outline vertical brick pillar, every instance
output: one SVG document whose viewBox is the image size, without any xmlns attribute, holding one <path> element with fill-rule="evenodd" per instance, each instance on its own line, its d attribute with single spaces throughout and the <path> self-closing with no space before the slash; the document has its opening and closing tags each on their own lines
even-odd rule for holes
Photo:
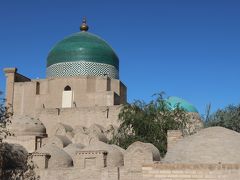
<svg viewBox="0 0 240 180">
<path fill-rule="evenodd" d="M 40 153 L 34 152 L 31 156 L 33 162 L 36 164 L 38 168 L 43 169 L 47 169 L 48 167 L 48 162 L 51 157 L 51 155 L 47 153 Z"/>
<path fill-rule="evenodd" d="M 13 103 L 14 89 L 14 85 L 17 69 L 18 68 L 5 68 L 4 71 L 6 78 L 6 90 L 5 95 L 6 103 L 6 107 L 8 107 L 10 112 L 13 112 L 13 107 L 12 109 Z"/>
</svg>

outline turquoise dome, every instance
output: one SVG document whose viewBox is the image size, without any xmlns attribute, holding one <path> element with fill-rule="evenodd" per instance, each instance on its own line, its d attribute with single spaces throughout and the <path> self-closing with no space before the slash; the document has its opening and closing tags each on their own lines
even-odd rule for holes
<svg viewBox="0 0 240 180">
<path fill-rule="evenodd" d="M 97 76 L 108 76 L 112 78 L 118 79 L 119 63 L 119 59 L 114 51 L 104 40 L 97 36 L 91 33 L 84 31 L 80 32 L 77 32 L 65 38 L 56 44 L 50 51 L 47 58 L 47 77 L 72 76 L 84 75 Z"/>
<path fill-rule="evenodd" d="M 194 112 L 198 113 L 197 109 L 191 104 L 185 100 L 177 97 L 170 97 L 165 100 L 168 107 L 172 110 L 174 110 L 178 105 L 179 107 L 180 108 L 186 111 L 187 112 Z"/>
</svg>

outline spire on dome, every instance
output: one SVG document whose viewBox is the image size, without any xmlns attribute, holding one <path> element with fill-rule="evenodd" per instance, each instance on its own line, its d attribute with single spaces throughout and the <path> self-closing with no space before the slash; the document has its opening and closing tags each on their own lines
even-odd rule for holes
<svg viewBox="0 0 240 180">
<path fill-rule="evenodd" d="M 80 30 L 83 31 L 88 31 L 89 28 L 86 22 L 87 22 L 86 19 L 86 17 L 83 17 L 82 23 L 80 27 Z"/>
</svg>

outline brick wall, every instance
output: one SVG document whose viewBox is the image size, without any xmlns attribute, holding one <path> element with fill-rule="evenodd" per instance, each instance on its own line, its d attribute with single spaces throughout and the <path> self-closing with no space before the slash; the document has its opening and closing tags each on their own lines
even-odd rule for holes
<svg viewBox="0 0 240 180">
<path fill-rule="evenodd" d="M 182 134 L 181 130 L 168 130 L 167 135 L 167 144 L 168 142 L 167 147 L 168 150 L 173 147 L 176 142 L 183 138 L 183 134 Z"/>
<path fill-rule="evenodd" d="M 76 168 L 71 168 L 51 169 L 38 169 L 37 173 L 40 177 L 40 180 L 142 180 L 142 175 L 141 171 L 130 171 L 130 170 L 123 167 L 106 168 L 96 169 L 95 168 L 89 169 L 84 169 Z"/>
<path fill-rule="evenodd" d="M 152 164 L 150 165 L 144 165 L 141 171 L 132 171 L 129 169 L 124 167 L 116 168 L 86 169 L 72 168 L 58 169 L 54 169 L 40 170 L 38 173 L 42 180 L 96 180 L 240 180 L 240 164 Z"/>
<path fill-rule="evenodd" d="M 118 106 L 101 107 L 97 106 L 93 107 L 71 108 L 61 108 L 58 113 L 58 110 L 54 108 L 52 109 L 42 109 L 42 111 L 37 115 L 45 126 L 46 127 L 48 136 L 50 137 L 54 135 L 54 130 L 57 124 L 57 123 L 61 123 L 74 127 L 79 125 L 80 126 L 90 127 L 92 124 L 96 124 L 100 125 L 104 127 L 108 127 L 110 125 L 118 126 L 119 122 L 117 121 L 119 112 L 122 106 L 120 105 L 116 105 Z"/>
<path fill-rule="evenodd" d="M 147 165 L 142 168 L 143 170 L 143 180 L 240 180 L 240 164 L 155 164 L 153 165 Z"/>
<path fill-rule="evenodd" d="M 102 174 L 101 170 L 96 170 L 98 169 L 92 170 L 83 170 L 76 168 L 66 168 L 64 169 L 54 169 L 40 170 L 36 173 L 40 176 L 40 180 L 96 180 L 101 179 Z"/>
</svg>

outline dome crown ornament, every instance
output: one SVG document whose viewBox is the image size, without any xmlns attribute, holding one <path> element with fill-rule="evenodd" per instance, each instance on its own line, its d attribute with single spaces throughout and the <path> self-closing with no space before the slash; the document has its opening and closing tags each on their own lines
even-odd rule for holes
<svg viewBox="0 0 240 180">
<path fill-rule="evenodd" d="M 88 31 L 89 28 L 87 24 L 86 17 L 83 17 L 82 23 L 80 27 L 80 30 L 83 31 Z"/>
</svg>

